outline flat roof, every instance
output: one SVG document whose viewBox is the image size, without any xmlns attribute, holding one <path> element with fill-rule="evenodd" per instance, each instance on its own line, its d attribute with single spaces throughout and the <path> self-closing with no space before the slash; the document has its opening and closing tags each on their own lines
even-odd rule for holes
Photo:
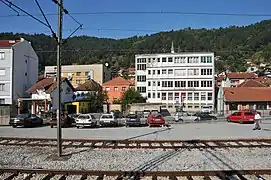
<svg viewBox="0 0 271 180">
<path fill-rule="evenodd" d="M 189 55 L 198 54 L 196 55 L 205 54 L 214 54 L 214 52 L 180 52 L 178 53 L 161 53 L 145 54 L 137 54 L 134 56 L 161 56 L 165 55 L 166 56 L 170 55 L 174 56 L 179 55 Z"/>
</svg>

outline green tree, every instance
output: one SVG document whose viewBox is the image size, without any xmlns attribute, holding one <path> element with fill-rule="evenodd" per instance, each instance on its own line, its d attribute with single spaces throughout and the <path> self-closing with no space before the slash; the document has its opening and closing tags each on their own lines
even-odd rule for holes
<svg viewBox="0 0 271 180">
<path fill-rule="evenodd" d="M 147 100 L 143 97 L 141 95 L 138 91 L 135 90 L 135 88 L 130 88 L 122 95 L 121 99 L 122 109 L 123 111 L 127 111 L 126 110 L 128 104 L 137 103 L 145 103 L 146 101 Z"/>
<path fill-rule="evenodd" d="M 92 91 L 90 91 L 88 92 L 86 100 L 91 102 L 90 104 L 90 108 L 91 112 L 102 112 L 103 110 L 103 105 L 108 96 L 107 97 L 107 93 L 102 91 L 102 87 L 97 85 L 93 87 Z"/>
</svg>

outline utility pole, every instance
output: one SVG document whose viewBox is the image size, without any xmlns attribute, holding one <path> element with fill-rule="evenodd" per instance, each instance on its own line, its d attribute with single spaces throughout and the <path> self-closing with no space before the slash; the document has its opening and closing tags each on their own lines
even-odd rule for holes
<svg viewBox="0 0 271 180">
<path fill-rule="evenodd" d="M 59 4 L 58 5 L 58 32 L 57 51 L 57 99 L 56 97 L 57 101 L 57 151 L 59 158 L 62 154 L 62 139 L 61 122 L 61 91 L 62 93 L 61 86 L 61 54 L 62 36 L 62 28 L 63 12 L 63 8 L 62 10 L 63 4 L 63 0 L 58 0 Z"/>
</svg>

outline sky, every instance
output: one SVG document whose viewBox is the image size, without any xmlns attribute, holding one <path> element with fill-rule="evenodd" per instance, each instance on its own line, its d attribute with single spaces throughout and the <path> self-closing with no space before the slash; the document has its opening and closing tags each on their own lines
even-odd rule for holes
<svg viewBox="0 0 271 180">
<path fill-rule="evenodd" d="M 63 0 L 64 6 L 77 21 L 83 24 L 83 28 L 75 33 L 76 36 L 84 35 L 119 39 L 134 36 L 139 36 L 148 34 L 152 34 L 163 31 L 177 30 L 189 27 L 194 28 L 212 28 L 227 27 L 233 25 L 240 26 L 252 24 L 267 19 L 271 19 L 271 0 Z M 1 21 L 0 32 L 42 33 L 50 34 L 50 29 L 28 16 L 16 16 L 17 13 L 2 3 L 0 1 L 0 23 Z M 38 0 L 43 10 L 46 14 L 54 14 L 46 16 L 55 32 L 57 32 L 57 6 L 50 0 Z M 8 0 L 29 13 L 33 15 L 39 15 L 40 12 L 34 0 Z M 230 16 L 183 14 L 147 13 L 141 12 L 178 12 L 201 13 L 220 13 L 243 14 L 265 14 L 265 16 Z M 63 24 L 63 37 L 68 37 L 71 32 L 79 26 L 69 15 L 64 15 Z M 36 17 L 45 22 L 42 16 L 36 16 Z M 75 13 L 95 13 L 93 14 L 83 14 L 79 15 Z M 19 14 L 23 15 L 24 13 L 18 10 Z M 120 13 L 107 13 L 109 12 L 122 12 Z"/>
</svg>

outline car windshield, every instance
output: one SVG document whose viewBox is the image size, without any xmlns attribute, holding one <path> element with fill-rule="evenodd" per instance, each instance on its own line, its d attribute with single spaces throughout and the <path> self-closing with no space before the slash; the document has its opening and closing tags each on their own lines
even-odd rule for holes
<svg viewBox="0 0 271 180">
<path fill-rule="evenodd" d="M 25 118 L 29 117 L 29 114 L 20 114 L 15 117 L 17 118 Z"/>
<path fill-rule="evenodd" d="M 162 115 L 158 114 L 152 116 L 157 119 L 163 118 L 162 117 Z"/>
<path fill-rule="evenodd" d="M 80 115 L 79 114 L 78 119 L 89 119 L 90 118 L 89 115 Z"/>
<path fill-rule="evenodd" d="M 112 119 L 114 117 L 111 115 L 102 115 L 101 118 L 106 119 Z"/>
<path fill-rule="evenodd" d="M 137 118 L 137 115 L 133 114 L 131 114 L 127 116 L 129 117 L 127 118 Z"/>
</svg>

